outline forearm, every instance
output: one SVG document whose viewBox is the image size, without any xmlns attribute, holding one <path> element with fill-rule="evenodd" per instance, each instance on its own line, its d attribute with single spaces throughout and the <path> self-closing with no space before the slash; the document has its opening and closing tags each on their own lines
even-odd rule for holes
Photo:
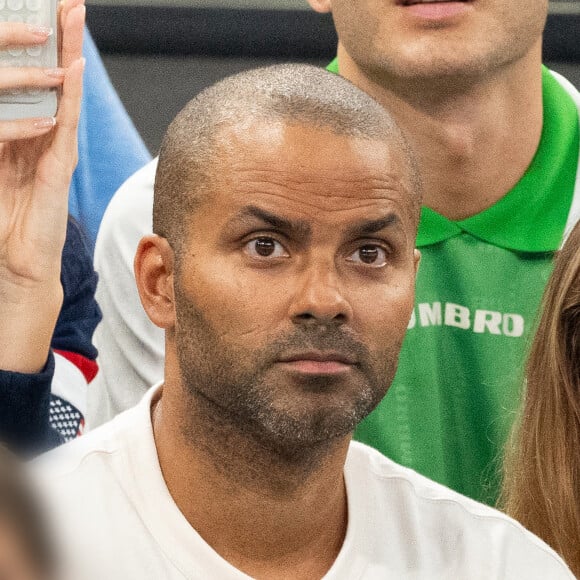
<svg viewBox="0 0 580 580">
<path fill-rule="evenodd" d="M 59 312 L 62 306 L 63 294 L 62 287 L 59 279 L 58 282 L 45 285 L 39 288 L 6 289 L 0 287 L 0 321 L 0 370 L 27 374 L 38 373 L 44 368 L 49 354 L 50 346 Z M 57 273 L 61 267 L 59 263 L 56 268 Z"/>
</svg>

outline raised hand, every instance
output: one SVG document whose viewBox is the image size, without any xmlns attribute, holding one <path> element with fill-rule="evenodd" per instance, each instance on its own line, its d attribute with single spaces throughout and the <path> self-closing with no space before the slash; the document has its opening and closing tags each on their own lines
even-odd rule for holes
<svg viewBox="0 0 580 580">
<path fill-rule="evenodd" d="M 62 302 L 62 288 L 60 282 L 61 257 L 65 239 L 68 214 L 68 192 L 72 175 L 77 162 L 77 130 L 81 99 L 84 62 L 81 57 L 85 8 L 81 0 L 69 0 L 60 8 L 61 46 L 61 69 L 46 72 L 41 69 L 4 69 L 0 88 L 63 86 L 56 118 L 0 121 L 0 369 L 30 373 L 40 371 L 45 363 L 53 331 Z M 24 25 L 4 23 L 0 27 L 0 47 L 38 43 L 47 38 L 47 31 L 31 30 Z"/>
</svg>

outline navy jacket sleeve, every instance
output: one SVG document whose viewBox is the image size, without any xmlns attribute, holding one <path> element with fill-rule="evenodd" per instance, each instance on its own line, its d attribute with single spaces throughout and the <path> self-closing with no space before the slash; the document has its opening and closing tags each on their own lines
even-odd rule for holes
<svg viewBox="0 0 580 580">
<path fill-rule="evenodd" d="M 51 448 L 61 443 L 63 439 L 58 432 L 50 426 L 49 417 L 51 384 L 54 372 L 54 356 L 50 353 L 46 366 L 39 374 L 25 374 L 0 370 L 0 440 L 11 449 L 23 456 L 31 456 Z"/>
<path fill-rule="evenodd" d="M 92 342 L 93 333 L 101 319 L 101 312 L 95 299 L 95 294 L 97 282 L 97 275 L 93 267 L 93 262 L 86 235 L 79 224 L 74 218 L 70 217 L 68 221 L 67 235 L 62 258 L 61 281 L 64 293 L 63 305 L 55 329 L 52 344 L 53 349 L 73 352 L 81 355 L 87 359 L 95 360 L 97 356 L 97 351 Z"/>
<path fill-rule="evenodd" d="M 55 370 L 55 358 L 52 350 L 45 367 L 39 374 L 26 374 L 0 370 L 0 440 L 22 455 L 32 455 L 49 449 L 63 442 L 65 438 L 51 422 L 51 393 Z M 52 342 L 53 349 L 75 353 L 88 360 L 95 360 L 97 352 L 92 343 L 92 335 L 101 318 L 101 313 L 94 296 L 96 288 L 97 276 L 93 268 L 91 254 L 85 237 L 77 222 L 70 217 L 62 259 L 61 281 L 64 293 L 63 305 L 57 322 Z"/>
</svg>

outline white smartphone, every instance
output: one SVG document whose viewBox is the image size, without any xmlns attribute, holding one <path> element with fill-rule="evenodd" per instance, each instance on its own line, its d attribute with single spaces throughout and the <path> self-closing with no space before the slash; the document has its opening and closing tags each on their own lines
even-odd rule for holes
<svg viewBox="0 0 580 580">
<path fill-rule="evenodd" d="M 0 0 L 0 22 L 22 22 L 33 25 L 50 27 L 54 31 L 45 44 L 26 47 L 13 47 L 9 49 L 0 51 L 0 75 L 2 67 L 22 67 L 31 66 L 45 68 L 56 68 L 58 64 L 58 43 L 57 0 Z M 0 120 L 10 120 L 26 118 L 55 116 L 57 110 L 59 89 L 55 88 L 47 89 L 40 89 L 32 88 L 12 91 L 0 91 Z"/>
</svg>

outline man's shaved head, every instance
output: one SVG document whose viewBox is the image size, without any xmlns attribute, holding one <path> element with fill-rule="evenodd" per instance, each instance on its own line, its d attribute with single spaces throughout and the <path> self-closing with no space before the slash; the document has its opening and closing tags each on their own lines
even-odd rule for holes
<svg viewBox="0 0 580 580">
<path fill-rule="evenodd" d="M 198 443 L 236 432 L 253 450 L 255 445 L 281 460 L 301 463 L 305 470 L 317 465 L 318 452 L 350 436 L 355 427 L 383 398 L 395 372 L 398 355 L 413 307 L 415 274 L 420 256 L 414 246 L 420 203 L 419 180 L 408 145 L 390 115 L 376 102 L 345 79 L 311 66 L 285 65 L 251 71 L 227 79 L 201 93 L 176 117 L 163 142 L 155 185 L 154 235 L 142 239 L 134 265 L 142 301 L 153 322 L 166 330 L 166 385 L 175 384 L 176 412 L 187 436 Z M 197 430 L 205 421 L 210 426 L 205 434 Z"/>
<path fill-rule="evenodd" d="M 206 89 L 189 102 L 170 125 L 161 147 L 155 185 L 155 195 L 153 215 L 153 231 L 168 240 L 178 253 L 187 222 L 183 217 L 194 208 L 211 188 L 211 176 L 216 170 L 219 138 L 227 127 L 251 125 L 261 121 L 327 129 L 338 135 L 387 142 L 402 152 L 408 171 L 409 182 L 412 193 L 409 203 L 418 217 L 421 185 L 415 160 L 405 138 L 389 113 L 371 97 L 343 78 L 316 67 L 305 65 L 286 64 L 257 69 L 229 77 Z"/>
</svg>

